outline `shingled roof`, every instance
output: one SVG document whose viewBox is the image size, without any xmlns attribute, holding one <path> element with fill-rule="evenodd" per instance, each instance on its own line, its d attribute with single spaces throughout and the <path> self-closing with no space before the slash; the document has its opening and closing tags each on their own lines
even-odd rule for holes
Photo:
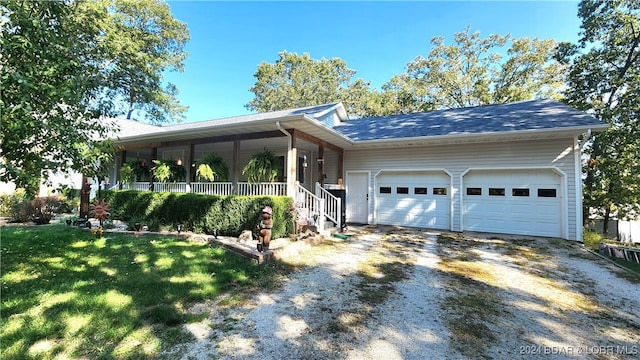
<svg viewBox="0 0 640 360">
<path fill-rule="evenodd" d="M 534 100 L 513 103 L 482 106 L 417 113 L 365 118 L 347 121 L 335 126 L 334 129 L 355 142 L 423 137 L 438 137 L 452 135 L 478 135 L 527 131 L 584 128 L 601 128 L 607 125 L 590 115 L 574 109 L 562 103 L 552 100 Z"/>
</svg>

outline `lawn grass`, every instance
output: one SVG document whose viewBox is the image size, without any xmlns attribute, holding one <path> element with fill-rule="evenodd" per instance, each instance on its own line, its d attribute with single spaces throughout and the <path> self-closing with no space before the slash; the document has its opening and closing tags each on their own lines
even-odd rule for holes
<svg viewBox="0 0 640 360">
<path fill-rule="evenodd" d="M 102 359 L 143 359 L 156 357 L 163 348 L 188 340 L 190 336 L 181 330 L 182 323 L 201 320 L 186 311 L 190 304 L 226 294 L 258 287 L 271 286 L 278 279 L 277 267 L 258 265 L 223 249 L 176 238 L 105 233 L 104 237 L 96 239 L 86 230 L 56 224 L 36 227 L 1 227 L 1 249 L 1 301 L 0 350 L 3 360 L 17 359 L 79 358 Z"/>
</svg>

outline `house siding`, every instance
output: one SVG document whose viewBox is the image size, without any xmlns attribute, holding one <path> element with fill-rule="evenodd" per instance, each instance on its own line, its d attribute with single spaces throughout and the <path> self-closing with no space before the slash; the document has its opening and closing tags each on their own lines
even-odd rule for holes
<svg viewBox="0 0 640 360">
<path fill-rule="evenodd" d="M 534 140 L 525 141 L 428 146 L 416 146 L 396 149 L 390 148 L 345 151 L 344 171 L 371 171 L 369 182 L 370 197 L 374 198 L 373 193 L 376 174 L 382 170 L 445 170 L 452 175 L 452 217 L 451 230 L 459 232 L 462 228 L 461 220 L 462 199 L 461 182 L 463 174 L 472 169 L 515 169 L 538 168 L 556 168 L 565 176 L 566 202 L 569 206 L 562 206 L 567 217 L 565 238 L 576 240 L 578 236 L 576 206 L 577 201 L 576 180 L 575 144 L 573 138 Z M 376 206 L 372 200 L 369 205 L 369 214 L 373 214 Z"/>
</svg>

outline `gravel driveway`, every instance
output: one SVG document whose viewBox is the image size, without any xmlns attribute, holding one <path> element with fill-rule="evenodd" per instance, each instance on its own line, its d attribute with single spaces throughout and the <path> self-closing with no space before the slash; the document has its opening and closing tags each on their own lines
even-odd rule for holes
<svg viewBox="0 0 640 360">
<path fill-rule="evenodd" d="M 640 284 L 638 279 L 566 240 L 446 233 L 417 229 L 379 226 L 361 228 L 347 240 L 332 239 L 310 250 L 300 249 L 293 243 L 284 260 L 299 267 L 280 288 L 255 294 L 249 301 L 197 304 L 190 311 L 209 314 L 204 321 L 184 326 L 196 339 L 165 352 L 166 358 L 199 359 L 494 359 L 534 358 L 573 359 L 640 359 Z"/>
</svg>

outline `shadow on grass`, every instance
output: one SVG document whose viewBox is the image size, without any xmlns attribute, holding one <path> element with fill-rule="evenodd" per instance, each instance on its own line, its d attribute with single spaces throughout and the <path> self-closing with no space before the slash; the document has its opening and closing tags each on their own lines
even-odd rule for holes
<svg viewBox="0 0 640 360">
<path fill-rule="evenodd" d="M 189 336 L 180 330 L 180 325 L 191 320 L 186 311 L 190 304 L 215 298 L 221 294 L 277 284 L 279 268 L 272 266 L 261 266 L 222 249 L 178 239 L 105 233 L 105 237 L 95 240 L 89 232 L 62 225 L 51 225 L 38 227 L 2 227 L 2 261 L 0 269 L 2 276 L 2 323 L 0 330 L 3 339 L 0 348 L 3 359 L 63 358 L 154 358 L 163 347 L 188 340 Z"/>
</svg>

